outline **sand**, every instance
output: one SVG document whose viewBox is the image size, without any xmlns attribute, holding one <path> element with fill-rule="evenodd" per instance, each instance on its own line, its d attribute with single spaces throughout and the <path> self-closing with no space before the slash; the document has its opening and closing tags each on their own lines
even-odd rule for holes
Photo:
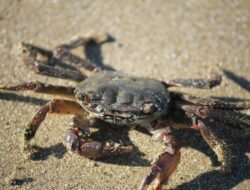
<svg viewBox="0 0 250 190">
<path fill-rule="evenodd" d="M 76 85 L 71 81 L 35 75 L 24 66 L 20 59 L 20 43 L 24 41 L 33 43 L 46 48 L 52 48 L 79 36 L 108 33 L 114 38 L 113 42 L 103 44 L 99 47 L 95 47 L 87 51 L 87 58 L 98 64 L 104 64 L 126 73 L 138 76 L 151 77 L 161 80 L 168 80 L 178 78 L 207 77 L 211 69 L 220 67 L 224 72 L 223 82 L 221 86 L 208 91 L 201 90 L 188 92 L 202 95 L 220 97 L 224 99 L 250 99 L 250 2 L 245 0 L 239 1 L 201 1 L 197 0 L 187 1 L 131 1 L 71 1 L 53 0 L 49 1 L 35 0 L 0 0 L 0 82 L 40 81 L 54 84 L 67 85 Z M 76 189 L 101 190 L 136 189 L 149 169 L 150 162 L 165 148 L 158 143 L 152 142 L 150 136 L 134 130 L 121 129 L 113 129 L 98 135 L 119 140 L 125 144 L 132 144 L 135 150 L 132 154 L 108 158 L 101 160 L 91 160 L 70 154 L 62 144 L 65 132 L 70 120 L 70 116 L 49 115 L 39 130 L 34 142 L 39 148 L 33 159 L 29 160 L 23 158 L 20 147 L 22 139 L 22 131 L 25 125 L 40 106 L 54 97 L 29 92 L 13 93 L 0 91 L 0 189 L 56 189 L 60 190 Z M 190 189 L 207 190 L 227 189 L 242 190 L 250 189 L 250 151 L 249 136 L 241 139 L 234 139 L 232 144 L 236 155 L 232 173 L 225 176 L 218 171 L 216 157 L 197 131 L 180 130 L 179 135 L 183 146 L 181 150 L 182 156 L 180 164 L 164 189 L 186 190 Z M 82 50 L 77 50 L 78 55 L 84 56 Z"/>
</svg>

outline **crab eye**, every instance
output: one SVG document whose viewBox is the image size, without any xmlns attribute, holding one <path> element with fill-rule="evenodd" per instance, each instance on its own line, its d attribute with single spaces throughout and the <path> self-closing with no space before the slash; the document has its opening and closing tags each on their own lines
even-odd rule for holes
<svg viewBox="0 0 250 190">
<path fill-rule="evenodd" d="M 83 94 L 77 94 L 76 98 L 77 96 L 77 100 L 78 99 L 81 101 L 85 101 L 85 95 Z"/>
<path fill-rule="evenodd" d="M 101 99 L 99 98 L 101 98 L 99 94 L 94 93 L 94 92 L 91 91 L 86 93 L 80 94 L 78 95 L 77 98 L 82 101 L 88 103 L 92 102 L 93 101 L 97 101 Z"/>
<path fill-rule="evenodd" d="M 157 110 L 154 103 L 152 102 L 148 102 L 150 103 L 145 103 L 142 108 L 143 113 L 148 114 L 156 112 Z"/>
</svg>

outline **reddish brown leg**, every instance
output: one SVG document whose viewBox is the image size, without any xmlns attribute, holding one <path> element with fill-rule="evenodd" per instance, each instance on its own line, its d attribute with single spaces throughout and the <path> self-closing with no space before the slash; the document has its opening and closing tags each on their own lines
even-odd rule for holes
<svg viewBox="0 0 250 190">
<path fill-rule="evenodd" d="M 101 69 L 98 67 L 89 61 L 90 60 L 83 59 L 77 56 L 72 54 L 70 51 L 80 46 L 84 46 L 85 45 L 91 41 L 95 41 L 96 43 L 100 43 L 108 39 L 108 35 L 104 35 L 102 36 L 92 36 L 85 38 L 79 38 L 70 42 L 69 43 L 60 45 L 54 49 L 53 53 L 55 58 L 56 58 L 67 64 L 85 68 L 86 70 L 93 71 L 98 71 Z"/>
<path fill-rule="evenodd" d="M 204 106 L 190 105 L 186 103 L 176 101 L 175 106 L 178 109 L 185 111 L 187 115 L 192 116 L 196 116 L 199 118 L 211 118 L 223 123 L 228 124 L 228 125 L 233 127 L 236 129 L 245 129 L 249 128 L 250 124 L 250 117 L 247 115 L 241 114 L 241 113 L 230 110 L 214 109 L 208 106 Z"/>
<path fill-rule="evenodd" d="M 90 158 L 96 158 L 111 155 L 130 153 L 132 150 L 132 146 L 119 146 L 115 147 L 101 142 L 95 141 L 88 139 L 88 137 L 90 134 L 89 128 L 91 124 L 92 123 L 88 120 L 84 119 L 80 116 L 74 116 L 72 125 L 70 129 L 68 131 L 65 138 L 67 145 L 73 152 L 85 157 Z"/>
<path fill-rule="evenodd" d="M 86 111 L 82 109 L 80 105 L 73 101 L 66 100 L 60 99 L 55 99 L 45 104 L 47 105 L 42 106 L 34 116 L 30 123 L 28 125 L 25 130 L 24 137 L 25 142 L 24 143 L 24 151 L 29 152 L 30 150 L 29 141 L 34 137 L 37 130 L 46 117 L 47 113 L 69 114 L 77 114 L 86 115 Z"/>
<path fill-rule="evenodd" d="M 154 134 L 154 136 L 157 136 L 158 140 L 161 140 L 165 145 L 167 149 L 167 151 L 161 154 L 154 160 L 152 164 L 151 169 L 146 177 L 143 181 L 139 189 L 142 190 L 146 190 L 150 184 L 154 181 L 154 189 L 158 190 L 162 190 L 162 185 L 167 182 L 172 173 L 174 172 L 180 161 L 180 155 L 181 157 L 180 150 L 180 145 L 172 134 L 168 128 L 163 134 L 161 129 L 158 129 Z M 161 134 L 157 134 L 159 130 Z"/>
<path fill-rule="evenodd" d="M 87 77 L 84 75 L 79 71 L 78 70 L 55 67 L 54 66 L 59 60 L 55 60 L 57 59 L 53 57 L 53 53 L 52 52 L 30 44 L 24 43 L 22 43 L 23 53 L 22 57 L 23 59 L 24 64 L 31 70 L 38 74 L 40 74 L 58 78 L 69 79 L 76 81 L 81 81 L 83 80 Z"/>
<path fill-rule="evenodd" d="M 155 180 L 154 187 L 155 190 L 160 190 L 162 189 L 162 185 L 167 182 L 169 178 L 175 170 L 180 161 L 180 151 L 178 150 L 174 153 L 176 154 L 171 154 L 167 152 L 162 153 L 152 164 L 151 169 L 147 176 L 146 177 L 143 181 L 140 187 L 140 190 L 146 190 L 151 183 Z"/>
<path fill-rule="evenodd" d="M 223 173 L 227 173 L 231 172 L 231 158 L 232 158 L 231 154 L 231 150 L 227 146 L 223 140 L 217 138 L 216 136 L 210 128 L 206 126 L 204 122 L 200 120 L 195 117 L 192 118 L 193 122 L 192 128 L 196 129 L 200 131 L 204 139 L 207 143 L 212 149 L 216 154 L 218 156 L 218 160 L 222 163 L 222 166 L 221 170 Z"/>
<path fill-rule="evenodd" d="M 221 112 L 224 110 L 210 110 L 209 107 L 205 106 L 200 106 L 180 104 L 177 103 L 177 108 L 182 110 L 185 111 L 188 116 L 192 118 L 193 122 L 192 128 L 198 129 L 201 133 L 204 139 L 216 154 L 218 158 L 218 160 L 222 163 L 222 167 L 221 170 L 223 173 L 227 173 L 231 171 L 231 151 L 229 147 L 222 139 L 218 139 L 218 138 L 211 129 L 207 126 L 205 124 L 202 120 L 202 119 L 213 118 L 219 121 L 223 122 L 227 124 L 233 124 L 237 127 L 238 127 L 237 118 L 234 114 L 229 116 L 232 118 L 228 117 L 230 113 L 229 111 L 223 112 L 225 113 Z"/>
<path fill-rule="evenodd" d="M 55 85 L 47 84 L 37 81 L 35 82 L 26 82 L 14 84 L 0 84 L 0 89 L 13 91 L 17 91 L 32 90 L 33 92 L 49 94 L 56 95 L 65 96 L 70 98 L 73 99 L 75 98 L 74 92 L 75 88 L 71 87 L 67 87 Z"/>
</svg>

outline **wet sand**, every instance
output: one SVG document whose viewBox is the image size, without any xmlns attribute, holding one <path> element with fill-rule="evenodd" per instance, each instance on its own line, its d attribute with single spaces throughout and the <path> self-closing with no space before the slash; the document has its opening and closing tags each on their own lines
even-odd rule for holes
<svg viewBox="0 0 250 190">
<path fill-rule="evenodd" d="M 161 80 L 168 80 L 178 78 L 192 78 L 207 77 L 211 69 L 220 67 L 225 70 L 222 85 L 209 91 L 199 90 L 189 90 L 188 92 L 201 95 L 220 97 L 224 99 L 250 99 L 250 3 L 246 1 L 200 1 L 196 0 L 188 1 L 90 1 L 67 1 L 53 0 L 49 1 L 31 0 L 8 1 L 0 0 L 0 82 L 40 81 L 54 84 L 67 85 L 76 85 L 71 81 L 35 75 L 24 66 L 20 59 L 20 43 L 24 41 L 33 43 L 46 48 L 52 48 L 77 36 L 85 36 L 89 34 L 102 34 L 109 33 L 115 40 L 89 49 L 86 56 L 95 63 L 101 65 L 106 65 L 129 74 L 140 76 L 151 77 Z M 49 115 L 37 133 L 34 143 L 39 146 L 38 153 L 34 155 L 33 160 L 27 160 L 23 158 L 20 148 L 23 128 L 38 108 L 53 97 L 48 95 L 35 94 L 30 92 L 14 93 L 0 91 L 0 189 L 76 189 L 101 190 L 136 189 L 149 169 L 150 163 L 157 154 L 165 149 L 158 143 L 152 142 L 149 136 L 135 130 L 115 129 L 109 130 L 99 134 L 100 138 L 113 138 L 127 144 L 132 144 L 136 148 L 132 154 L 124 156 L 117 156 L 100 160 L 89 160 L 69 153 L 62 143 L 65 132 L 71 116 Z M 205 190 L 229 189 L 242 190 L 250 189 L 250 150 L 249 137 L 233 140 L 233 147 L 236 155 L 232 174 L 224 176 L 217 170 L 219 165 L 214 154 L 206 144 L 197 131 L 181 130 L 179 134 L 183 145 L 181 163 L 164 189 L 190 190 L 194 189 Z M 77 54 L 84 56 L 83 50 L 77 50 Z"/>
</svg>

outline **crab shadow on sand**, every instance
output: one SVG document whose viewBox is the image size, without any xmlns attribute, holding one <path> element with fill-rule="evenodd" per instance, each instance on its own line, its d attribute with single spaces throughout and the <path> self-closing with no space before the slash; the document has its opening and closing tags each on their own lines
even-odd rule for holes
<svg viewBox="0 0 250 190">
<path fill-rule="evenodd" d="M 226 69 L 224 69 L 223 72 L 225 75 L 226 76 L 230 79 L 236 83 L 244 89 L 248 91 L 249 93 L 250 91 L 250 82 L 246 79 L 243 77 L 239 76 L 232 72 Z"/>
<path fill-rule="evenodd" d="M 31 104 L 39 106 L 46 104 L 48 101 L 44 99 L 36 98 L 28 96 L 25 96 L 18 94 L 7 92 L 0 92 L 0 100 L 10 101 L 15 102 L 13 101 L 27 103 L 27 104 Z"/>
<path fill-rule="evenodd" d="M 93 63 L 95 64 L 102 69 L 111 71 L 115 71 L 115 69 L 110 66 L 106 65 L 103 61 L 103 57 L 101 49 L 102 45 L 105 45 L 107 43 L 113 43 L 117 40 L 112 36 L 113 35 L 107 34 L 107 39 L 99 43 L 98 44 L 95 40 L 91 40 L 85 45 L 84 52 L 83 52 L 88 60 Z"/>
<path fill-rule="evenodd" d="M 58 159 L 62 159 L 64 155 L 67 151 L 66 147 L 62 144 L 64 143 L 58 143 L 49 147 L 41 147 L 37 145 L 34 145 L 33 147 L 35 151 L 31 156 L 31 160 L 36 161 L 45 160 L 49 158 L 49 156 L 53 156 L 57 158 Z"/>
<path fill-rule="evenodd" d="M 180 185 L 174 189 L 179 190 L 204 189 L 209 190 L 218 190 L 216 189 L 227 190 L 232 189 L 238 184 L 246 179 L 250 179 L 250 165 L 249 161 L 250 145 L 249 139 L 250 135 L 244 137 L 238 138 L 233 136 L 234 132 L 228 129 L 225 125 L 218 123 L 213 123 L 210 127 L 217 132 L 216 135 L 225 140 L 230 147 L 232 154 L 232 172 L 229 174 L 223 174 L 217 169 L 201 174 L 189 182 L 185 182 Z M 191 129 L 183 129 L 177 131 L 177 135 L 180 140 L 183 147 L 190 147 L 199 151 L 203 153 L 208 156 L 211 160 L 211 164 L 213 167 L 217 167 L 221 165 L 213 151 L 211 150 L 203 139 L 199 132 Z M 190 155 L 190 160 L 192 163 L 192 155 Z"/>
<path fill-rule="evenodd" d="M 200 189 L 212 190 L 217 189 L 227 190 L 231 189 L 246 179 L 250 179 L 250 168 L 249 159 L 246 154 L 250 152 L 250 142 L 247 140 L 250 136 L 239 139 L 233 138 L 228 138 L 229 142 L 232 146 L 234 155 L 233 160 L 233 169 L 231 174 L 227 175 L 221 174 L 218 170 L 214 170 L 201 174 L 191 181 L 183 183 L 176 188 L 177 190 Z M 128 136 L 129 128 L 108 128 L 104 126 L 96 133 L 93 133 L 93 137 L 98 140 L 105 140 L 112 139 L 112 141 L 125 144 L 123 145 L 131 145 L 134 147 L 134 151 L 130 154 L 120 156 L 118 155 L 96 160 L 98 161 L 113 164 L 137 166 L 150 166 L 150 161 L 144 159 L 142 154 L 138 148 L 134 146 Z M 209 157 L 213 166 L 220 166 L 216 156 L 204 141 L 201 135 L 196 131 L 189 129 L 181 129 L 181 130 L 174 131 L 180 140 L 183 147 L 191 147 L 203 153 Z M 108 70 L 115 70 L 111 67 L 107 66 L 103 63 L 103 58 L 101 50 L 101 46 L 107 43 L 111 43 L 115 41 L 115 38 L 109 35 L 108 39 L 98 44 L 94 40 L 87 43 L 84 50 L 87 59 L 102 68 Z M 67 151 L 62 143 L 57 144 L 46 148 L 37 146 L 36 148 L 37 152 L 35 152 L 32 158 L 35 161 L 48 159 L 51 155 L 61 159 Z M 36 105 L 41 105 L 46 104 L 47 100 L 30 97 L 7 92 L 0 92 L 0 99 L 10 101 L 15 101 L 29 103 Z M 224 74 L 229 78 L 248 91 L 250 91 L 250 81 L 238 76 L 230 71 L 224 69 Z M 215 97 L 227 101 L 239 101 L 243 99 L 233 98 Z M 63 62 L 60 66 L 64 66 Z M 192 156 L 190 154 L 190 161 Z M 225 131 L 229 131 L 227 128 Z"/>
</svg>

